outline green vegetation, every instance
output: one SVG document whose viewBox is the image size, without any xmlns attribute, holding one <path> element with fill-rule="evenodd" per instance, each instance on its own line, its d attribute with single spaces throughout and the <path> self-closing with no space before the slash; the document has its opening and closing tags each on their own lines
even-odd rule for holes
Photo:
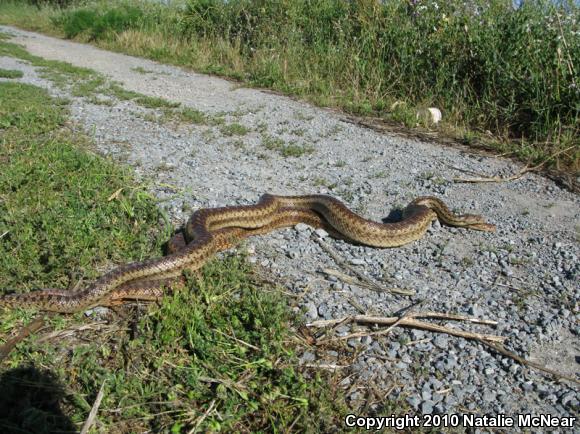
<svg viewBox="0 0 580 434">
<path fill-rule="evenodd" d="M 100 273 L 96 269 L 106 263 L 140 259 L 160 252 L 160 241 L 168 235 L 148 228 L 157 227 L 161 216 L 151 197 L 131 180 L 129 174 L 111 163 L 88 152 L 83 139 L 72 136 L 60 127 L 66 118 L 66 101 L 51 98 L 44 90 L 30 85 L 15 83 L 0 83 L 0 159 L 3 169 L 0 174 L 0 234 L 4 234 L 0 242 L 0 288 L 25 289 L 52 284 L 67 286 L 75 274 L 83 272 L 82 278 L 93 278 Z M 121 190 L 114 200 L 109 198 L 117 190 Z"/>
<path fill-rule="evenodd" d="M 183 107 L 182 109 L 173 112 L 179 121 L 184 122 L 196 124 L 202 124 L 206 122 L 206 116 L 202 112 L 192 108 L 188 107 Z"/>
<path fill-rule="evenodd" d="M 336 106 L 361 115 L 377 115 L 389 120 L 415 127 L 417 109 L 435 105 L 443 111 L 444 123 L 439 128 L 469 143 L 483 141 L 503 152 L 509 152 L 525 160 L 537 161 L 578 143 L 580 119 L 580 87 L 578 66 L 580 62 L 580 8 L 571 1 L 530 0 L 514 10 L 511 0 L 477 0 L 438 2 L 394 0 L 387 2 L 370 1 L 348 2 L 342 0 L 258 2 L 243 0 L 188 0 L 183 7 L 169 7 L 136 1 L 90 1 L 63 9 L 46 6 L 34 9 L 23 2 L 4 2 L 0 7 L 1 21 L 95 43 L 101 46 L 243 80 L 257 86 L 265 86 L 307 98 L 319 104 Z M 577 147 L 561 154 L 553 161 L 559 166 L 574 170 L 578 168 L 580 153 Z"/>
<path fill-rule="evenodd" d="M 163 98 L 140 95 L 134 99 L 134 102 L 146 108 L 174 108 L 179 107 L 180 103 L 169 101 Z"/>
<path fill-rule="evenodd" d="M 10 78 L 8 79 L 17 78 L 22 78 L 23 76 L 23 72 L 18 70 L 9 70 L 1 68 L 0 69 L 0 78 Z"/>
<path fill-rule="evenodd" d="M 106 81 L 104 77 L 99 75 L 95 75 L 95 77 L 90 79 L 74 83 L 71 92 L 73 96 L 86 97 L 97 96 L 94 94 L 98 93 L 99 89 L 104 85 Z"/>
<path fill-rule="evenodd" d="M 39 68 L 42 76 L 52 81 L 59 86 L 64 86 L 72 82 L 76 82 L 78 86 L 84 85 L 86 81 L 98 80 L 100 76 L 92 70 L 86 68 L 76 67 L 68 63 L 44 59 L 40 57 L 32 55 L 19 45 L 5 41 L 7 38 L 5 34 L 0 34 L 0 56 L 12 57 L 24 60 L 28 62 L 32 65 Z M 0 2 L 0 7 L 3 5 Z"/>
<path fill-rule="evenodd" d="M 130 68 L 134 71 L 140 74 L 147 74 L 154 73 L 154 71 L 148 70 L 144 68 L 139 66 L 139 67 Z"/>
<path fill-rule="evenodd" d="M 250 129 L 238 123 L 231 123 L 233 124 L 223 125 L 221 126 L 220 130 L 223 135 L 230 136 L 237 135 L 239 136 L 247 134 L 250 130 Z"/>
<path fill-rule="evenodd" d="M 307 378 L 298 370 L 293 351 L 290 310 L 278 291 L 257 284 L 244 257 L 230 257 L 207 264 L 199 276 L 191 277 L 186 285 L 140 314 L 126 306 L 123 315 L 107 314 L 106 321 L 80 314 L 47 318 L 47 327 L 20 343 L 0 365 L 0 429 L 4 432 L 78 432 L 101 386 L 105 392 L 99 411 L 99 431 L 125 433 L 146 431 L 184 433 L 197 426 L 197 431 L 281 431 L 322 432 L 339 425 L 344 409 L 340 396 L 316 375 Z M 71 133 L 63 126 L 67 118 L 67 101 L 52 98 L 44 89 L 25 84 L 6 82 L 0 85 L 0 290 L 26 291 L 44 287 L 72 287 L 82 279 L 84 285 L 113 264 L 160 255 L 162 242 L 168 238 L 171 229 L 149 194 L 125 170 L 90 152 L 88 138 Z M 32 310 L 0 311 L 0 344 L 32 319 Z M 62 78 L 63 64 L 53 64 L 45 73 Z"/>
<path fill-rule="evenodd" d="M 297 157 L 314 152 L 314 148 L 310 146 L 303 145 L 299 145 L 295 143 L 286 143 L 283 139 L 266 134 L 262 134 L 262 146 L 269 150 L 273 150 L 277 152 L 284 157 Z"/>
<path fill-rule="evenodd" d="M 100 98 L 99 95 L 109 96 L 122 100 L 131 100 L 142 107 L 154 109 L 163 109 L 165 115 L 163 119 L 176 118 L 183 122 L 199 123 L 203 115 L 195 110 L 187 108 L 175 110 L 181 104 L 161 98 L 148 96 L 124 88 L 118 83 L 110 82 L 102 75 L 92 70 L 85 68 L 76 67 L 65 62 L 47 60 L 30 54 L 19 45 L 0 39 L 0 56 L 8 56 L 26 60 L 34 66 L 39 67 L 41 76 L 50 80 L 56 85 L 62 88 L 69 87 L 72 95 L 78 97 L 87 97 L 91 103 L 103 105 L 112 105 L 112 100 Z M 0 70 L 0 77 L 4 72 L 8 70 Z M 10 71 L 21 75 L 20 71 Z"/>
</svg>

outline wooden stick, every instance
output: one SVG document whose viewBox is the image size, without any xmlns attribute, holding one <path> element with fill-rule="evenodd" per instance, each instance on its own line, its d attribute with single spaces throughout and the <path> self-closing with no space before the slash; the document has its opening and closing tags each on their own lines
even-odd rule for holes
<svg viewBox="0 0 580 434">
<path fill-rule="evenodd" d="M 104 388 L 106 381 L 105 379 L 102 384 L 89 414 L 89 415 L 82 428 L 80 434 L 87 434 L 94 422 L 99 408 L 101 403 L 104 396 Z"/>
<path fill-rule="evenodd" d="M 212 400 L 208 408 L 204 413 L 198 420 L 191 430 L 187 434 L 192 434 L 196 432 L 199 427 L 202 423 L 209 415 L 213 410 L 216 402 L 215 398 L 214 400 Z"/>
<path fill-rule="evenodd" d="M 316 369 L 322 369 L 331 370 L 342 369 L 350 367 L 350 365 L 346 365 L 328 364 L 323 363 L 319 364 L 307 364 L 301 365 L 304 367 Z"/>
<path fill-rule="evenodd" d="M 306 325 L 309 327 L 325 327 L 349 320 L 361 324 L 384 325 L 390 326 L 395 325 L 412 328 L 423 329 L 465 338 L 469 339 L 482 340 L 494 342 L 503 342 L 507 338 L 502 336 L 483 334 L 453 329 L 435 324 L 417 320 L 414 318 L 456 319 L 460 316 L 431 312 L 410 314 L 400 317 L 382 317 L 359 315 L 334 320 L 323 320 L 315 321 Z M 354 334 L 357 336 L 364 336 L 373 332 L 367 332 L 363 334 Z M 335 338 L 331 338 L 327 340 L 343 339 L 346 337 L 342 336 Z M 472 322 L 482 321 L 472 317 Z"/>
<path fill-rule="evenodd" d="M 497 324 L 497 321 L 483 320 L 476 318 L 465 317 L 461 315 L 439 313 L 435 312 L 420 312 L 416 313 L 409 313 L 400 317 L 376 317 L 361 315 L 329 320 L 320 320 L 306 325 L 309 327 L 325 327 L 345 322 L 355 322 L 361 324 L 386 325 L 391 326 L 386 329 L 377 331 L 354 333 L 349 335 L 332 338 L 322 341 L 317 342 L 318 345 L 330 340 L 345 339 L 362 336 L 377 334 L 384 334 L 390 332 L 394 326 L 402 326 L 427 330 L 475 340 L 487 346 L 497 352 L 516 361 L 521 364 L 538 370 L 559 379 L 570 381 L 576 384 L 580 384 L 578 380 L 545 367 L 535 362 L 527 360 L 520 356 L 507 350 L 500 344 L 508 338 L 500 336 L 490 335 L 461 331 L 434 324 L 416 320 L 413 318 L 427 318 L 469 321 L 475 323 L 491 325 Z"/>
<path fill-rule="evenodd" d="M 51 340 L 55 338 L 64 338 L 69 337 L 80 331 L 90 330 L 94 331 L 99 330 L 106 327 L 108 323 L 105 321 L 98 321 L 93 323 L 85 324 L 81 324 L 73 325 L 66 329 L 54 331 L 43 335 L 38 338 L 38 343 L 45 342 Z M 109 327 L 120 331 L 122 329 L 115 327 Z"/>
<path fill-rule="evenodd" d="M 309 324 L 306 326 L 321 327 L 325 327 L 344 322 L 354 322 L 367 324 L 388 325 L 392 324 L 393 319 L 397 319 L 401 317 L 384 317 L 364 315 L 357 315 L 337 319 L 323 320 L 319 320 Z M 464 316 L 462 315 L 437 312 L 428 311 L 422 312 L 410 313 L 404 316 L 412 318 L 422 318 L 439 319 L 459 321 L 466 321 L 478 324 L 491 325 L 498 325 L 497 321 Z"/>
</svg>

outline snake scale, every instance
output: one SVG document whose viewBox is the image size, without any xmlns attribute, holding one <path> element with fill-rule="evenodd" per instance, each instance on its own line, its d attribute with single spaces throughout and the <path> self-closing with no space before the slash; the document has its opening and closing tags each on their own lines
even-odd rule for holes
<svg viewBox="0 0 580 434">
<path fill-rule="evenodd" d="M 60 312 L 75 312 L 99 305 L 110 305 L 130 299 L 153 300 L 163 296 L 163 288 L 179 277 L 184 269 L 197 270 L 217 252 L 230 248 L 249 236 L 268 233 L 275 229 L 305 223 L 316 228 L 323 228 L 331 235 L 356 243 L 381 248 L 401 246 L 421 238 L 427 230 L 433 220 L 438 218 L 443 224 L 484 231 L 494 231 L 496 226 L 485 222 L 484 217 L 469 214 L 455 215 L 440 199 L 433 197 L 420 197 L 412 201 L 403 211 L 403 220 L 392 223 L 378 223 L 364 218 L 354 213 L 336 198 L 324 195 L 280 196 L 264 194 L 255 205 L 236 206 L 202 209 L 194 212 L 188 221 L 183 232 L 172 239 L 173 252 L 163 257 L 123 265 L 104 275 L 85 288 L 74 291 L 58 289 L 47 289 L 18 294 L 7 294 L 0 296 L 0 307 L 21 307 Z"/>
</svg>

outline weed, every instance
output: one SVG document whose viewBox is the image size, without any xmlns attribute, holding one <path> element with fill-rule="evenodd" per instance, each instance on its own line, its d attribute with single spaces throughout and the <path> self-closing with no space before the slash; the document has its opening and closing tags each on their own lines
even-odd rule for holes
<svg viewBox="0 0 580 434">
<path fill-rule="evenodd" d="M 97 76 L 97 77 L 76 83 L 72 87 L 72 95 L 79 97 L 87 97 L 94 96 L 98 91 L 105 83 L 105 78 L 102 76 Z"/>
<path fill-rule="evenodd" d="M 238 139 L 239 140 L 236 140 L 231 143 L 234 148 L 240 150 L 246 149 L 245 148 L 245 144 L 242 140 Z"/>
<path fill-rule="evenodd" d="M 203 124 L 207 122 L 206 115 L 202 112 L 192 108 L 188 107 L 184 107 L 179 110 L 173 112 L 174 115 L 179 121 L 187 123 L 198 124 Z"/>
<path fill-rule="evenodd" d="M 59 87 L 64 87 L 73 82 L 78 82 L 80 86 L 87 81 L 100 80 L 100 75 L 91 70 L 86 68 L 76 67 L 68 63 L 64 62 L 48 60 L 32 55 L 25 50 L 20 46 L 16 44 L 0 40 L 0 56 L 12 57 L 24 60 L 35 66 L 40 68 L 40 76 L 50 80 Z"/>
<path fill-rule="evenodd" d="M 158 123 L 160 119 L 158 115 L 152 112 L 148 112 L 142 113 L 136 112 L 135 115 L 142 118 L 144 120 L 148 122 L 154 123 Z"/>
<path fill-rule="evenodd" d="M 154 109 L 158 108 L 167 109 L 171 109 L 179 107 L 180 103 L 176 102 L 173 102 L 163 98 L 144 95 L 124 88 L 119 83 L 110 83 L 103 91 L 104 94 L 115 97 L 120 100 L 130 100 L 143 107 Z"/>
<path fill-rule="evenodd" d="M 470 257 L 466 257 L 468 256 L 461 258 L 461 264 L 464 268 L 468 268 L 473 266 L 474 264 L 474 260 Z"/>
<path fill-rule="evenodd" d="M 295 119 L 302 121 L 309 121 L 315 118 L 314 117 L 313 115 L 308 115 L 301 111 L 297 111 L 294 115 Z"/>
<path fill-rule="evenodd" d="M 238 135 L 239 136 L 247 134 L 250 130 L 250 129 L 238 123 L 231 123 L 233 124 L 223 125 L 221 126 L 220 130 L 223 135 L 228 136 Z"/>
<path fill-rule="evenodd" d="M 309 146 L 305 146 L 299 145 L 295 143 L 287 143 L 280 138 L 264 134 L 262 137 L 262 146 L 269 150 L 273 150 L 277 152 L 284 157 L 298 157 L 314 152 L 313 148 Z"/>
<path fill-rule="evenodd" d="M 140 95 L 134 98 L 134 102 L 146 108 L 174 108 L 179 107 L 180 103 L 170 101 L 166 99 L 158 97 L 153 97 L 144 95 Z"/>
<path fill-rule="evenodd" d="M 146 74 L 155 73 L 155 71 L 152 71 L 139 66 L 137 67 L 135 67 L 131 68 L 131 70 L 140 74 Z"/>
<path fill-rule="evenodd" d="M 267 131 L 268 127 L 267 123 L 262 121 L 257 124 L 256 131 L 260 133 L 261 134 L 265 133 Z"/>
<path fill-rule="evenodd" d="M 67 103 L 61 99 L 52 99 L 48 98 L 46 92 L 38 91 L 37 87 L 22 83 L 4 82 L 0 82 L 2 104 L 0 104 L 0 129 L 12 129 L 21 130 L 26 129 L 31 134 L 38 134 L 50 132 L 55 129 L 64 122 L 63 108 Z M 45 105 L 48 104 L 54 105 L 53 110 L 46 110 Z"/>
<path fill-rule="evenodd" d="M 212 114 L 214 115 L 209 115 L 207 118 L 207 122 L 209 125 L 216 126 L 220 126 L 224 125 L 226 121 L 224 115 L 222 114 Z"/>
<path fill-rule="evenodd" d="M 305 132 L 306 132 L 304 128 L 296 128 L 291 131 L 291 134 L 296 135 L 294 136 L 300 137 L 304 136 Z"/>
<path fill-rule="evenodd" d="M 9 70 L 0 68 L 0 78 L 6 78 L 10 79 L 17 78 L 22 78 L 23 76 L 23 72 L 18 70 Z"/>
<path fill-rule="evenodd" d="M 312 185 L 315 186 L 327 186 L 331 183 L 329 181 L 324 178 L 317 177 L 312 181 Z"/>
<path fill-rule="evenodd" d="M 108 95 L 113 96 L 120 100 L 131 100 L 136 98 L 141 95 L 136 92 L 127 90 L 117 83 L 110 83 L 108 88 L 103 92 Z"/>
<path fill-rule="evenodd" d="M 111 99 L 103 98 L 97 97 L 99 96 L 92 95 L 87 98 L 88 102 L 95 105 L 112 106 L 114 105 L 114 103 Z"/>
</svg>

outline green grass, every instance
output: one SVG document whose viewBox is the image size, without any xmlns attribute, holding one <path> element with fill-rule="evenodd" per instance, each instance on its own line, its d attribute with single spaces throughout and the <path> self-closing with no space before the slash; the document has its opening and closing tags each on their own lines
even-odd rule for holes
<svg viewBox="0 0 580 434">
<path fill-rule="evenodd" d="M 6 233 L 0 243 L 0 288 L 27 289 L 49 283 L 67 285 L 74 274 L 83 273 L 85 278 L 93 278 L 98 274 L 95 267 L 109 261 L 123 261 L 142 258 L 155 252 L 159 253 L 159 234 L 147 228 L 156 225 L 160 217 L 150 196 L 132 182 L 128 174 L 110 163 L 89 153 L 66 132 L 59 129 L 66 118 L 66 102 L 49 97 L 45 90 L 29 85 L 13 83 L 0 83 L 0 123 L 2 142 L 0 157 L 3 169 L 0 175 L 0 189 L 2 196 L 0 203 L 0 233 Z M 108 200 L 112 193 L 121 188 L 123 192 L 118 199 Z"/>
<path fill-rule="evenodd" d="M 170 101 L 166 99 L 158 97 L 153 97 L 144 95 L 140 95 L 134 99 L 134 102 L 146 108 L 175 108 L 179 107 L 180 103 Z"/>
<path fill-rule="evenodd" d="M 76 96 L 87 96 L 97 90 L 105 81 L 104 77 L 92 70 L 85 68 L 77 67 L 65 62 L 49 60 L 30 54 L 21 46 L 7 41 L 5 35 L 0 40 L 0 56 L 4 56 L 16 58 L 24 60 L 28 62 L 39 69 L 40 76 L 50 80 L 57 86 L 63 88 L 68 86 L 72 86 L 72 93 Z"/>
<path fill-rule="evenodd" d="M 179 110 L 173 112 L 179 121 L 188 123 L 197 124 L 203 124 L 207 121 L 206 115 L 202 112 L 198 110 L 188 107 L 184 107 Z"/>
<path fill-rule="evenodd" d="M 91 97 L 96 96 L 100 89 L 105 85 L 106 81 L 104 77 L 100 75 L 96 75 L 95 77 L 84 81 L 76 82 L 72 85 L 72 89 L 71 94 L 78 97 Z"/>
<path fill-rule="evenodd" d="M 150 431 L 184 433 L 197 426 L 199 431 L 249 432 L 278 431 L 320 432 L 339 426 L 346 409 L 341 398 L 326 381 L 315 375 L 307 377 L 297 369 L 291 326 L 294 317 L 278 290 L 258 284 L 243 256 L 211 261 L 184 287 L 138 314 L 127 307 L 122 315 L 111 314 L 105 322 L 80 314 L 47 318 L 47 327 L 18 345 L 0 365 L 0 431 L 29 433 L 78 432 L 102 384 L 105 392 L 98 416 L 101 431 L 126 433 Z M 113 264 L 160 255 L 162 242 L 168 238 L 170 230 L 151 196 L 124 169 L 90 152 L 89 140 L 62 127 L 68 116 L 66 101 L 51 98 L 45 90 L 31 85 L 7 82 L 0 85 L 0 290 L 26 291 L 44 287 L 71 287 L 81 278 L 85 284 Z M 33 310 L 0 310 L 0 343 L 32 319 Z M 63 334 L 47 340 L 38 339 L 53 332 Z"/>
<path fill-rule="evenodd" d="M 397 0 L 386 2 L 346 2 L 339 0 L 268 2 L 190 0 L 185 7 L 169 7 L 136 1 L 113 2 L 100 0 L 85 2 L 67 9 L 32 8 L 23 3 L 4 2 L 0 7 L 0 21 L 95 43 L 100 46 L 175 64 L 190 66 L 200 71 L 220 74 L 306 98 L 318 104 L 336 106 L 357 114 L 376 116 L 412 127 L 434 127 L 417 121 L 416 111 L 433 105 L 443 111 L 443 123 L 437 128 L 467 143 L 481 143 L 524 160 L 539 161 L 558 151 L 579 143 L 580 99 L 578 68 L 580 61 L 580 8 L 569 0 L 566 11 L 549 0 L 527 0 L 521 8 L 514 11 L 511 0 L 457 0 L 440 3 Z M 572 171 L 578 168 L 580 153 L 577 146 L 555 158 L 553 164 Z"/>
<path fill-rule="evenodd" d="M 48 79 L 61 88 L 70 87 L 72 95 L 78 97 L 86 97 L 99 102 L 98 95 L 112 96 L 120 100 L 130 100 L 143 107 L 148 108 L 175 109 L 181 104 L 161 98 L 149 96 L 125 89 L 117 83 L 111 83 L 101 74 L 86 68 L 77 67 L 65 62 L 47 60 L 30 54 L 22 46 L 0 39 L 0 56 L 8 56 L 25 60 L 40 68 L 40 75 Z M 184 121 L 189 117 L 194 118 L 193 113 L 184 110 L 185 114 L 180 112 L 178 116 Z"/>
<path fill-rule="evenodd" d="M 251 131 L 250 129 L 238 123 L 233 123 L 231 124 L 223 125 L 220 127 L 220 131 L 223 135 L 228 136 L 235 136 L 233 135 L 241 136 L 246 134 Z"/>
<path fill-rule="evenodd" d="M 146 74 L 155 73 L 154 71 L 148 70 L 144 68 L 139 66 L 140 67 L 135 67 L 130 69 L 140 74 Z"/>
<path fill-rule="evenodd" d="M 283 139 L 266 134 L 262 134 L 262 146 L 269 150 L 277 151 L 281 156 L 286 157 L 299 157 L 314 152 L 314 148 L 310 146 L 304 145 L 299 145 L 295 143 L 286 143 Z"/>
<path fill-rule="evenodd" d="M 180 103 L 176 102 L 173 102 L 163 98 L 148 96 L 124 88 L 117 83 L 111 83 L 101 92 L 106 95 L 113 96 L 120 100 L 130 100 L 143 107 L 148 108 L 156 109 L 160 108 L 165 109 L 173 109 L 179 107 Z"/>
<path fill-rule="evenodd" d="M 11 70 L 0 68 L 0 78 L 6 78 L 10 79 L 17 78 L 22 78 L 23 76 L 23 72 L 18 70 Z"/>
</svg>

